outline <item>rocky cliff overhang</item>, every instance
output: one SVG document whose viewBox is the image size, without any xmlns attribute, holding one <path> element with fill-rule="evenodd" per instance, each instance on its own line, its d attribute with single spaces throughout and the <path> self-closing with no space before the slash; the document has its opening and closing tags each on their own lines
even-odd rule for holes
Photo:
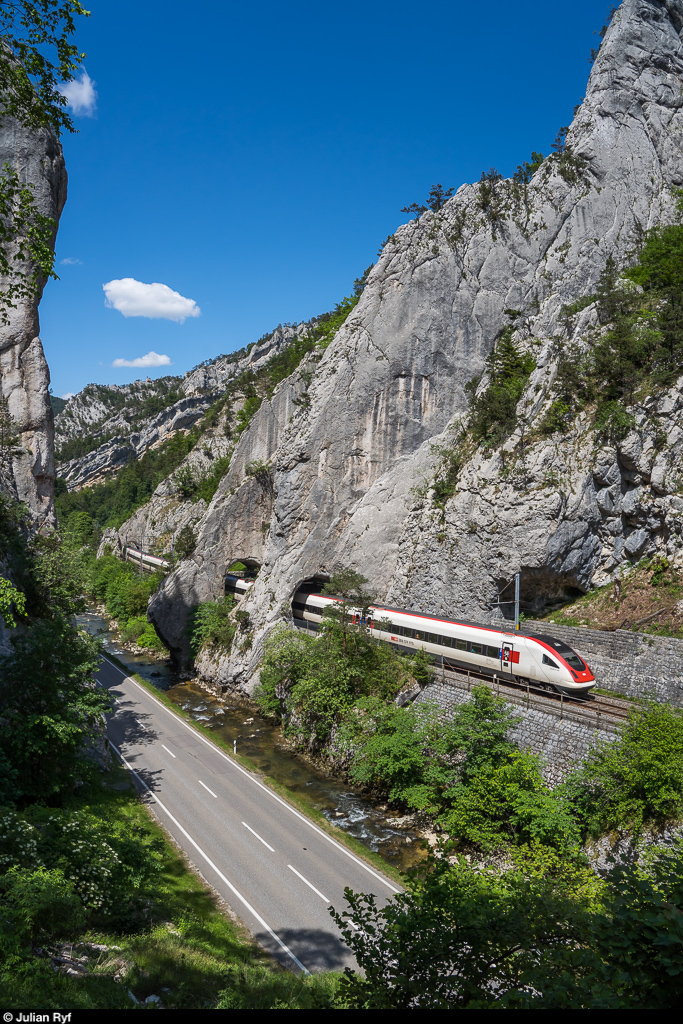
<svg viewBox="0 0 683 1024">
<path fill-rule="evenodd" d="M 549 586 L 586 588 L 601 564 L 603 544 L 592 462 L 593 441 L 554 453 L 565 468 L 567 491 L 504 487 L 490 458 L 475 458 L 442 521 L 424 486 L 436 458 L 431 449 L 468 407 L 464 385 L 481 370 L 506 321 L 505 309 L 522 311 L 517 341 L 535 353 L 539 374 L 551 365 L 554 351 L 569 340 L 561 307 L 593 292 L 609 256 L 624 264 L 643 231 L 673 216 L 672 190 L 683 183 L 681 152 L 683 57 L 681 0 L 625 0 L 611 22 L 593 67 L 585 98 L 567 134 L 567 159 L 546 159 L 523 190 L 501 182 L 498 203 L 485 206 L 480 185 L 463 185 L 440 212 L 430 212 L 398 229 L 372 271 L 359 304 L 319 360 L 281 384 L 241 438 L 229 470 L 198 526 L 198 544 L 193 558 L 183 562 L 153 599 L 148 613 L 174 653 L 183 656 L 187 611 L 198 602 L 219 595 L 226 566 L 246 552 L 257 553 L 263 568 L 245 604 L 254 624 L 253 644 L 235 647 L 215 672 L 246 685 L 260 659 L 263 637 L 282 616 L 299 582 L 339 564 L 352 565 L 369 577 L 371 588 L 394 604 L 474 618 L 488 614 L 500 588 L 521 566 Z M 245 472 L 257 460 L 270 467 L 266 480 Z M 621 472 L 617 451 L 608 456 Z"/>
</svg>

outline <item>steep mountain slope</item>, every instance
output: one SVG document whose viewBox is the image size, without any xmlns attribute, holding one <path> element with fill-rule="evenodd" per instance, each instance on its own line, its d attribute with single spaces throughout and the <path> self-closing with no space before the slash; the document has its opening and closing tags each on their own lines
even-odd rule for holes
<svg viewBox="0 0 683 1024">
<path fill-rule="evenodd" d="M 678 458 L 677 387 L 656 402 L 665 424 L 654 425 L 647 401 L 633 412 L 634 431 L 609 445 L 586 413 L 551 437 L 534 431 L 550 405 L 559 359 L 572 342 L 589 347 L 604 330 L 593 298 L 613 260 L 618 267 L 631 260 L 644 231 L 675 216 L 675 189 L 683 183 L 680 149 L 683 3 L 679 0 L 625 0 L 611 22 L 591 72 L 586 97 L 557 153 L 513 180 L 488 179 L 462 187 L 445 206 L 399 228 L 369 276 L 362 298 L 327 349 L 316 351 L 265 401 L 238 442 L 229 470 L 198 524 L 195 554 L 180 564 L 150 604 L 149 615 L 176 655 L 184 654 L 186 614 L 196 602 L 220 595 L 225 568 L 236 558 L 249 559 L 263 566 L 247 603 L 253 633 L 218 663 L 199 665 L 205 675 L 249 685 L 267 631 L 284 613 L 299 581 L 344 563 L 359 568 L 382 598 L 426 611 L 482 617 L 490 615 L 501 588 L 521 569 L 526 600 L 537 608 L 561 594 L 584 589 L 648 551 L 673 545 L 676 498 L 668 496 L 663 465 L 655 467 L 652 434 L 669 431 L 670 464 Z M 481 373 L 494 346 L 505 341 L 531 356 L 533 371 L 517 407 L 517 428 L 498 445 L 469 444 L 455 469 L 443 469 L 455 446 L 456 427 L 470 407 L 465 385 Z M 605 526 L 608 489 L 619 526 Z M 429 486 L 444 475 L 452 477 L 448 489 Z"/>
<path fill-rule="evenodd" d="M 171 376 L 153 380 L 137 381 L 125 386 L 91 384 L 70 399 L 55 420 L 55 433 L 58 474 L 71 490 L 100 483 L 125 466 L 131 458 L 136 459 L 178 431 L 188 429 L 197 422 L 231 383 L 247 370 L 256 371 L 290 344 L 298 328 L 280 326 L 270 334 L 236 353 L 201 364 L 181 377 Z"/>
<path fill-rule="evenodd" d="M 54 471 L 53 436 L 53 416 L 49 398 L 49 373 L 39 335 L 38 305 L 41 298 L 38 294 L 32 298 L 19 298 L 8 312 L 8 323 L 0 323 L 0 394 L 7 399 L 9 412 L 19 432 L 20 450 L 11 459 L 11 466 L 0 466 L 0 486 L 28 505 L 36 528 L 53 523 Z M 28 131 L 11 118 L 3 118 L 0 128 L 0 166 L 8 164 L 16 171 L 21 183 L 33 185 L 33 201 L 39 213 L 54 220 L 54 234 L 66 199 L 67 179 L 61 145 L 50 130 Z M 5 289 L 7 282 L 0 279 L 0 288 Z"/>
</svg>

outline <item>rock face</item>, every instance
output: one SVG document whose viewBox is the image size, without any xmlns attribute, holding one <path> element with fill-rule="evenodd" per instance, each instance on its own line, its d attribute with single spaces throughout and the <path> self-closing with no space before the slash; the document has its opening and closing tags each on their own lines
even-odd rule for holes
<svg viewBox="0 0 683 1024">
<path fill-rule="evenodd" d="M 49 399 L 49 372 L 39 336 L 38 297 L 33 300 L 18 300 L 15 308 L 8 310 L 9 324 L 0 324 L 0 392 L 8 401 L 10 414 L 18 427 L 22 452 L 13 458 L 9 474 L 5 466 L 4 486 L 30 508 L 35 528 L 53 524 L 54 518 L 53 500 L 54 488 L 53 417 Z M 18 173 L 20 180 L 33 186 L 34 201 L 40 213 L 55 220 L 55 230 L 66 199 L 67 179 L 61 145 L 50 131 L 29 132 L 12 119 L 4 118 L 0 127 L 0 166 L 8 164 Z"/>
<path fill-rule="evenodd" d="M 464 385 L 481 370 L 512 309 L 517 343 L 533 353 L 537 365 L 518 410 L 531 427 L 548 403 L 559 350 L 597 323 L 590 305 L 569 327 L 561 307 L 592 293 L 610 255 L 623 265 L 643 230 L 673 217 L 672 189 L 683 185 L 681 152 L 683 51 L 683 0 L 625 0 L 613 18 L 591 72 L 586 96 L 568 133 L 566 153 L 545 160 L 528 184 L 497 182 L 490 194 L 479 184 L 462 186 L 445 206 L 397 229 L 372 271 L 360 301 L 326 351 L 312 354 L 260 409 L 237 446 L 228 472 L 196 526 L 198 541 L 194 556 L 181 564 L 151 601 L 148 615 L 178 658 L 186 651 L 185 623 L 190 606 L 222 593 L 225 568 L 238 557 L 261 565 L 259 577 L 244 606 L 251 616 L 249 643 L 234 643 L 232 653 L 201 668 L 213 681 L 252 687 L 265 635 L 288 611 L 291 596 L 301 581 L 345 563 L 363 572 L 381 599 L 427 612 L 488 618 L 500 590 L 522 569 L 523 595 L 530 606 L 608 579 L 615 567 L 655 550 L 678 551 L 679 498 L 672 497 L 679 456 L 681 388 L 673 388 L 660 412 L 645 405 L 636 410 L 636 429 L 620 446 L 595 452 L 596 435 L 579 419 L 568 435 L 524 446 L 519 431 L 493 456 L 475 455 L 460 477 L 457 491 L 441 511 L 424 485 L 439 457 L 431 446 L 448 443 L 449 429 L 468 408 Z M 654 458 L 655 413 L 674 447 Z"/>
<path fill-rule="evenodd" d="M 70 491 L 100 483 L 125 466 L 130 458 L 140 458 L 149 450 L 179 431 L 188 431 L 232 382 L 247 370 L 256 371 L 289 346 L 292 340 L 306 325 L 277 327 L 270 335 L 240 352 L 202 364 L 180 377 L 168 377 L 153 381 L 149 379 L 122 386 L 91 384 L 70 399 L 55 419 L 55 436 L 58 459 L 58 475 L 65 480 Z M 90 452 L 71 459 L 60 457 L 60 452 L 68 451 L 68 443 L 76 438 L 87 439 Z"/>
</svg>

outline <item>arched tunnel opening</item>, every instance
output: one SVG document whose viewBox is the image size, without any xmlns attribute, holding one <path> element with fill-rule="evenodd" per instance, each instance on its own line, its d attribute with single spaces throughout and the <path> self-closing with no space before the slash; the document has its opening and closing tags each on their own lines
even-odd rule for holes
<svg viewBox="0 0 683 1024">
<path fill-rule="evenodd" d="M 252 558 L 239 558 L 231 562 L 226 571 L 224 587 L 224 593 L 235 598 L 239 601 L 251 587 L 261 568 L 261 563 Z"/>
<path fill-rule="evenodd" d="M 585 590 L 578 585 L 576 579 L 566 574 L 556 574 L 544 566 L 540 568 L 521 568 L 520 573 L 520 612 L 530 618 L 537 618 L 554 611 L 572 602 L 584 594 Z M 515 585 L 514 577 L 510 578 L 501 578 L 497 580 L 498 594 L 498 604 L 494 606 L 498 609 L 505 620 L 514 621 L 515 615 L 515 605 L 514 601 Z"/>
<path fill-rule="evenodd" d="M 317 631 L 319 627 L 318 615 L 306 606 L 306 600 L 310 594 L 320 594 L 330 577 L 324 574 L 318 574 L 304 579 L 295 587 L 291 600 L 291 607 L 294 625 L 304 630 Z"/>
</svg>

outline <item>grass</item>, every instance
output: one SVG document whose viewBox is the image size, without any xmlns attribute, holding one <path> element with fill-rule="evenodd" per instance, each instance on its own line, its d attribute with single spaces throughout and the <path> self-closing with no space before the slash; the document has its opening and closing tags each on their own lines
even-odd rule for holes
<svg viewBox="0 0 683 1024">
<path fill-rule="evenodd" d="M 358 857 L 403 887 L 405 880 L 401 872 L 352 836 L 332 826 L 325 816 L 289 790 L 276 780 L 262 773 L 249 758 L 234 753 L 231 746 L 213 733 L 176 704 L 162 691 L 157 689 L 136 672 L 131 676 L 153 696 L 186 722 L 194 729 L 265 784 L 274 792 L 298 811 L 307 817 L 319 828 L 341 845 L 346 847 Z M 105 656 L 129 675 L 127 667 L 113 655 L 107 653 Z"/>
<path fill-rule="evenodd" d="M 596 629 L 630 629 L 653 636 L 683 637 L 683 610 L 678 611 L 677 604 L 683 597 L 683 576 L 678 569 L 663 559 L 644 560 L 623 574 L 617 581 L 598 588 L 557 610 L 548 613 L 541 618 L 546 621 L 551 620 L 556 624 L 575 627 L 581 625 Z M 655 612 L 661 613 L 648 621 L 642 621 Z"/>
<path fill-rule="evenodd" d="M 146 930 L 131 935 L 91 931 L 68 939 L 75 944 L 93 942 L 113 947 L 91 957 L 88 975 L 77 978 L 55 973 L 48 958 L 40 956 L 0 967 L 0 1002 L 5 1007 L 20 1009 L 129 1009 L 135 1006 L 129 992 L 141 1003 L 151 994 L 158 995 L 166 1008 L 190 1009 L 231 1008 L 310 1008 L 331 1007 L 339 975 L 323 974 L 308 978 L 298 977 L 278 965 L 255 944 L 243 926 L 230 918 L 220 905 L 218 897 L 196 873 L 136 795 L 127 772 L 117 765 L 104 775 L 102 781 L 91 785 L 84 797 L 74 801 L 74 807 L 143 828 L 157 840 L 162 865 Z"/>
</svg>

